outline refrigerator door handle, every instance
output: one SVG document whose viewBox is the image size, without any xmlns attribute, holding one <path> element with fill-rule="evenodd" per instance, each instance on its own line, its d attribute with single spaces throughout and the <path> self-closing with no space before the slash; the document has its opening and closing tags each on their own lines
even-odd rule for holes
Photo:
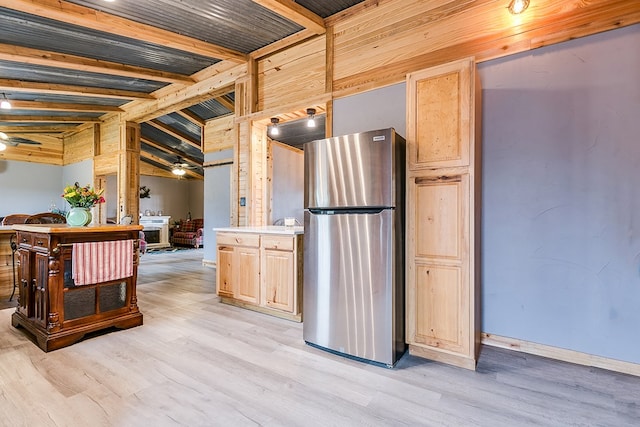
<svg viewBox="0 0 640 427">
<path fill-rule="evenodd" d="M 392 210 L 395 208 L 385 207 L 366 207 L 368 208 L 347 209 L 343 208 L 337 209 L 323 209 L 313 208 L 307 209 L 311 214 L 318 215 L 327 215 L 350 214 L 378 214 L 386 210 Z"/>
</svg>

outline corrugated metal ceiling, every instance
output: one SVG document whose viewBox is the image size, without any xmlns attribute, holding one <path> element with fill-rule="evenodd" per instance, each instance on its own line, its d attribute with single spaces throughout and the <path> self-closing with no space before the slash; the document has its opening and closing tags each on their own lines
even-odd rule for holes
<svg viewBox="0 0 640 427">
<path fill-rule="evenodd" d="M 78 26 L 14 11 L 4 8 L 0 8 L 0 42 L 19 46 L 52 51 L 165 71 L 190 75 L 217 62 L 217 60 L 170 48 L 115 35 L 108 34 Z"/>
<path fill-rule="evenodd" d="M 310 10 L 321 17 L 326 18 L 350 7 L 362 2 L 362 0 L 298 0 L 295 2 Z"/>
<path fill-rule="evenodd" d="M 158 118 L 158 122 L 159 121 L 182 133 L 187 135 L 198 141 L 201 141 L 201 128 L 197 125 L 191 121 L 176 113 L 171 113 Z"/>
<path fill-rule="evenodd" d="M 129 100 L 106 98 L 89 97 L 80 95 L 55 94 L 20 92 L 13 92 L 9 90 L 3 92 L 10 100 L 33 101 L 52 103 L 66 103 L 91 105 L 114 106 L 120 106 L 129 102 Z M 3 75 L 1 70 L 0 75 Z"/>
<path fill-rule="evenodd" d="M 155 142 L 160 142 L 164 145 L 179 152 L 181 154 L 203 161 L 204 159 L 204 155 L 202 151 L 183 141 L 177 138 L 167 134 L 156 128 L 146 123 L 141 123 L 141 135 Z M 169 155 L 172 159 L 171 162 L 175 161 L 175 155 Z"/>
<path fill-rule="evenodd" d="M 73 83 L 74 85 L 135 91 L 139 92 L 150 93 L 166 85 L 166 83 L 102 74 L 71 70 L 62 68 L 46 67 L 0 60 L 0 71 L 2 78 L 13 79 L 30 82 L 40 82 L 44 81 L 54 84 L 66 84 Z"/>
<path fill-rule="evenodd" d="M 216 44 L 244 53 L 248 53 L 302 30 L 300 26 L 280 16 L 250 0 L 218 0 L 214 1 L 190 0 L 138 0 L 134 2 L 120 1 L 107 3 L 101 0 L 72 0 L 68 2 L 103 11 L 141 23 L 146 23 L 156 27 Z"/>
<path fill-rule="evenodd" d="M 211 99 L 195 105 L 188 108 L 188 110 L 192 112 L 204 120 L 208 120 L 214 118 L 227 115 L 234 112 L 225 107 L 217 101 L 215 99 Z M 228 95 L 233 101 L 233 93 Z"/>
</svg>

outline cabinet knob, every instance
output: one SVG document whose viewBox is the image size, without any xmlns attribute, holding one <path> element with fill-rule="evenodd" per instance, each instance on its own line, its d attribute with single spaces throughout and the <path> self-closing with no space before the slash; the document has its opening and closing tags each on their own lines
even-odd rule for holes
<svg viewBox="0 0 640 427">
<path fill-rule="evenodd" d="M 43 241 L 40 241 L 40 240 L 36 242 L 38 246 L 39 244 L 40 246 L 43 245 Z"/>
<path fill-rule="evenodd" d="M 21 241 L 22 243 L 26 243 L 27 241 L 27 239 L 26 238 L 22 238 Z"/>
</svg>

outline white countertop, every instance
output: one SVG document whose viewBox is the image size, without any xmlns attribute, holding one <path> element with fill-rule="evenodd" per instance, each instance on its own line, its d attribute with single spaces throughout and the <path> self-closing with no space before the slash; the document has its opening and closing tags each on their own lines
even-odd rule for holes
<svg viewBox="0 0 640 427">
<path fill-rule="evenodd" d="M 249 226 L 247 227 L 231 227 L 215 228 L 212 230 L 219 232 L 249 233 L 262 234 L 281 234 L 288 235 L 303 234 L 304 231 L 302 226 L 295 226 L 291 227 L 281 226 Z"/>
</svg>

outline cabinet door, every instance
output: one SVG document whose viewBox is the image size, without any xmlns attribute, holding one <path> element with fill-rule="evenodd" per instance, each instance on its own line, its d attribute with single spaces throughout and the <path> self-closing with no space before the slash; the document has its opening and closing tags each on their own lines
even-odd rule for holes
<svg viewBox="0 0 640 427">
<path fill-rule="evenodd" d="M 33 308 L 33 300 L 31 293 L 32 276 L 31 271 L 32 267 L 30 262 L 31 252 L 25 249 L 20 249 L 18 253 L 19 261 L 19 273 L 18 277 L 19 281 L 18 286 L 18 304 L 17 311 L 27 317 L 32 317 Z"/>
<path fill-rule="evenodd" d="M 35 323 L 44 328 L 47 327 L 49 307 L 48 306 L 48 298 L 47 294 L 49 275 L 49 259 L 48 254 L 35 253 L 35 268 L 33 294 L 34 303 L 33 304 L 33 315 Z"/>
<path fill-rule="evenodd" d="M 454 266 L 435 265 L 426 263 L 416 263 L 415 278 L 416 283 L 415 294 L 415 324 L 413 330 L 412 342 L 467 355 L 469 351 L 469 332 L 468 317 L 469 309 L 468 300 L 460 267 Z"/>
<path fill-rule="evenodd" d="M 260 271 L 259 252 L 259 248 L 235 247 L 235 265 L 237 268 L 237 285 L 234 296 L 236 299 L 255 304 L 259 304 Z"/>
<path fill-rule="evenodd" d="M 295 274 L 294 255 L 293 251 L 284 251 L 264 249 L 263 255 L 263 268 L 262 272 L 263 288 L 265 291 L 264 300 L 264 304 L 269 307 L 289 312 L 294 312 L 295 288 L 294 272 Z"/>
<path fill-rule="evenodd" d="M 234 248 L 227 246 L 218 246 L 217 253 L 217 263 L 216 268 L 217 272 L 216 283 L 218 296 L 233 297 L 234 292 L 233 285 L 235 281 L 233 277 L 234 271 L 233 265 L 234 255 Z"/>
<path fill-rule="evenodd" d="M 475 125 L 472 112 L 474 105 L 474 65 L 472 60 L 462 60 L 410 74 L 407 80 L 407 150 L 408 170 L 427 168 L 453 167 L 470 166 L 470 147 L 473 143 Z"/>
<path fill-rule="evenodd" d="M 407 278 L 407 340 L 409 344 L 416 344 L 457 353 L 466 358 L 473 359 L 472 345 L 473 333 L 471 300 L 474 295 L 470 287 L 469 203 L 469 175 L 451 176 L 415 176 L 409 182 L 408 254 L 409 266 Z"/>
</svg>

